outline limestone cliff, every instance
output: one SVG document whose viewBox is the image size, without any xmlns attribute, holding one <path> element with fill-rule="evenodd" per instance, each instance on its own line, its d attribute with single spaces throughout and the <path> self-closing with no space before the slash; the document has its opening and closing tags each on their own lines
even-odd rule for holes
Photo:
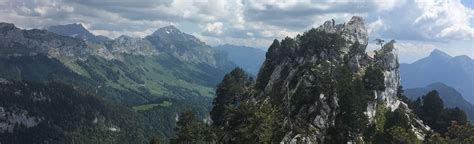
<svg viewBox="0 0 474 144">
<path fill-rule="evenodd" d="M 344 95 L 341 88 L 337 88 L 344 76 L 342 67 L 348 67 L 353 80 L 361 80 L 364 84 L 368 83 L 365 76 L 369 68 L 374 67 L 381 70 L 381 81 L 380 88 L 367 88 L 367 100 L 363 114 L 367 117 L 368 123 L 366 128 L 377 123 L 377 109 L 383 109 L 394 111 L 399 108 L 403 110 L 410 121 L 410 125 L 420 140 L 429 128 L 423 125 L 418 119 L 414 118 L 405 103 L 401 102 L 397 96 L 400 83 L 399 65 L 397 51 L 394 40 L 387 43 L 372 56 L 365 52 L 369 41 L 363 18 L 355 16 L 349 22 L 342 24 L 335 24 L 334 20 L 328 21 L 316 29 L 312 29 L 294 38 L 286 38 L 281 41 L 274 40 L 266 55 L 266 59 L 259 72 L 254 89 L 245 101 L 247 101 L 258 105 L 262 103 L 273 103 L 279 107 L 283 120 L 281 125 L 284 135 L 281 139 L 281 143 L 294 143 L 298 142 L 311 143 L 320 143 L 327 139 L 328 131 L 336 126 L 341 114 L 341 99 Z M 351 134 L 354 138 L 347 142 L 365 141 L 362 134 L 356 130 Z"/>
</svg>

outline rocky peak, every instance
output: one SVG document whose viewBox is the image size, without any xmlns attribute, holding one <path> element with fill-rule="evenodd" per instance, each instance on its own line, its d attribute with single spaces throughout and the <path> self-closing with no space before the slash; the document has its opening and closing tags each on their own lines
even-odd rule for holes
<svg viewBox="0 0 474 144">
<path fill-rule="evenodd" d="M 287 128 L 282 143 L 291 143 L 303 139 L 308 143 L 322 143 L 328 129 L 336 125 L 339 112 L 341 97 L 347 98 L 348 96 L 341 95 L 342 92 L 337 90 L 337 85 L 343 77 L 343 71 L 348 67 L 351 79 L 346 83 L 352 83 L 359 80 L 363 82 L 362 77 L 370 67 L 380 68 L 383 77 L 378 78 L 385 89 L 375 89 L 365 88 L 371 100 L 364 102 L 368 109 L 357 112 L 365 114 L 371 124 L 375 122 L 377 104 L 383 105 L 387 109 L 393 111 L 401 105 L 405 105 L 406 113 L 410 112 L 404 103 L 400 101 L 397 95 L 400 84 L 399 66 L 397 50 L 395 46 L 395 41 L 391 41 L 375 52 L 374 58 L 370 58 L 365 52 L 368 42 L 368 36 L 364 21 L 361 17 L 354 16 L 351 20 L 343 24 L 335 24 L 334 20 L 327 21 L 322 25 L 315 29 L 310 30 L 295 38 L 286 38 L 281 41 L 275 40 L 268 50 L 265 61 L 258 75 L 254 93 L 249 100 L 256 99 L 256 103 L 269 101 L 279 106 L 281 110 L 285 112 L 282 117 L 284 117 L 283 127 Z M 422 139 L 422 134 L 425 129 L 422 123 L 413 123 L 413 129 L 419 130 L 418 134 Z M 300 133 L 294 128 L 299 126 L 307 131 L 316 131 L 313 133 Z"/>
<path fill-rule="evenodd" d="M 383 69 L 389 71 L 396 70 L 398 71 L 399 66 L 398 55 L 398 51 L 395 47 L 395 42 L 396 41 L 392 40 L 391 41 L 385 44 L 380 50 L 376 51 L 376 53 L 375 57 L 377 62 L 379 62 L 379 63 Z"/>
<path fill-rule="evenodd" d="M 79 35 L 89 34 L 89 32 L 82 24 L 78 23 L 72 23 L 74 24 L 59 25 L 51 26 L 46 28 L 47 30 L 58 34 L 70 36 Z"/>
<path fill-rule="evenodd" d="M 149 39 L 153 42 L 154 42 L 160 46 L 163 44 L 168 45 L 175 45 L 173 46 L 184 45 L 179 47 L 183 48 L 181 47 L 187 47 L 192 46 L 190 47 L 195 47 L 199 45 L 205 45 L 205 43 L 199 40 L 199 39 L 192 35 L 182 32 L 177 28 L 174 26 L 170 25 L 170 26 L 163 27 L 155 31 L 152 35 L 146 37 Z M 160 42 L 161 44 L 156 43 L 156 42 Z"/>
<path fill-rule="evenodd" d="M 336 25 L 334 19 L 326 21 L 323 25 L 320 26 L 316 29 L 322 30 L 329 33 L 338 33 L 342 35 L 348 42 L 353 43 L 357 42 L 362 45 L 367 45 L 368 43 L 368 35 L 367 30 L 365 27 L 364 19 L 361 17 L 357 16 L 353 16 L 349 22 L 342 24 L 338 24 Z"/>
<path fill-rule="evenodd" d="M 196 43 L 204 45 L 204 43 L 202 42 L 194 36 L 180 31 L 179 29 L 174 26 L 170 25 L 171 26 L 168 26 L 160 28 L 154 32 L 151 36 L 152 37 L 158 38 L 165 41 L 166 42 L 174 42 L 178 41 L 183 42 L 189 42 Z M 149 35 L 148 37 L 150 37 Z"/>
<path fill-rule="evenodd" d="M 210 60 L 208 56 L 213 52 L 211 48 L 203 42 L 194 36 L 180 31 L 176 27 L 172 26 L 167 26 L 157 30 L 151 35 L 145 37 L 157 50 L 159 52 L 165 52 L 179 57 L 186 60 L 194 60 L 198 62 L 207 61 L 213 61 L 215 60 Z M 215 63 L 214 61 L 210 63 Z"/>
<path fill-rule="evenodd" d="M 175 34 L 184 33 L 179 30 L 179 29 L 172 25 L 168 26 L 167 26 L 160 28 L 153 33 L 153 35 L 158 35 L 163 33 L 170 34 Z"/>
<path fill-rule="evenodd" d="M 75 24 L 58 25 L 47 27 L 46 30 L 60 35 L 74 37 L 82 39 L 90 42 L 99 43 L 101 42 L 110 40 L 110 39 L 104 36 L 97 36 L 88 31 L 82 24 L 78 23 L 73 23 Z"/>
<path fill-rule="evenodd" d="M 345 26 L 342 33 L 344 37 L 350 41 L 357 42 L 360 44 L 365 45 L 369 44 L 368 43 L 368 35 L 366 27 L 365 29 L 365 24 L 363 19 L 362 17 L 354 16 Z"/>
<path fill-rule="evenodd" d="M 11 23 L 2 23 L 4 22 L 0 23 L 0 32 L 5 32 L 11 30 L 16 29 L 15 25 Z"/>
<path fill-rule="evenodd" d="M 22 36 L 22 34 L 21 30 L 14 25 L 15 24 L 7 23 L 0 23 L 0 37 L 9 38 L 17 38 Z"/>
<path fill-rule="evenodd" d="M 448 54 L 440 50 L 436 49 L 435 49 L 430 53 L 429 57 L 445 58 L 449 59 L 449 58 L 453 57 Z"/>
</svg>

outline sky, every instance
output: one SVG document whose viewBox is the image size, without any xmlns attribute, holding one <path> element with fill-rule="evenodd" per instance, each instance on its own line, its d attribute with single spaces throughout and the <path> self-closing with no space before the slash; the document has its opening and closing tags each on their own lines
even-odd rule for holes
<svg viewBox="0 0 474 144">
<path fill-rule="evenodd" d="M 14 23 L 18 27 L 27 29 L 36 28 L 43 28 L 53 25 L 76 23 L 81 23 L 94 34 L 107 36 L 113 38 L 123 35 L 138 37 L 143 37 L 150 34 L 160 27 L 172 25 L 187 33 L 192 34 L 212 46 L 226 43 L 266 49 L 271 43 L 273 39 L 281 39 L 287 36 L 291 37 L 320 25 L 325 21 L 333 19 L 338 23 L 345 23 L 353 16 L 359 16 L 364 17 L 370 40 L 368 51 L 377 48 L 373 39 L 378 38 L 396 40 L 401 63 L 409 63 L 426 56 L 434 49 L 439 49 L 451 55 L 467 55 L 474 58 L 474 0 L 99 0 L 0 0 L 0 22 Z"/>
</svg>

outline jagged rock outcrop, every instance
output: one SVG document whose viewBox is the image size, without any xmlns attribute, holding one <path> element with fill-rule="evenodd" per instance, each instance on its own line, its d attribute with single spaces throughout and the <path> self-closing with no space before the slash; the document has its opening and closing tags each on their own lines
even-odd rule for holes
<svg viewBox="0 0 474 144">
<path fill-rule="evenodd" d="M 385 86 L 385 90 L 383 91 L 376 91 L 375 94 L 375 98 L 384 102 L 391 111 L 395 110 L 400 105 L 401 101 L 396 97 L 400 83 L 400 78 L 399 69 L 398 71 L 399 66 L 397 50 L 394 45 L 395 41 L 393 40 L 383 46 L 380 50 L 376 51 L 375 60 L 373 61 L 377 64 L 379 64 L 382 69 L 384 73 Z"/>
<path fill-rule="evenodd" d="M 369 56 L 365 51 L 368 44 L 368 37 L 363 18 L 355 16 L 348 23 L 335 25 L 334 20 L 325 22 L 322 26 L 308 31 L 294 38 L 285 38 L 280 42 L 275 40 L 268 50 L 265 61 L 257 77 L 255 89 L 246 101 L 256 104 L 269 102 L 277 105 L 281 111 L 283 119 L 282 128 L 285 136 L 281 139 L 281 143 L 322 143 L 327 138 L 328 130 L 336 126 L 338 116 L 340 112 L 342 92 L 336 87 L 343 77 L 344 70 L 340 66 L 348 66 L 353 79 L 362 79 L 368 67 L 375 67 L 381 70 L 384 89 L 378 89 L 370 90 L 369 99 L 366 104 L 367 108 L 363 112 L 371 125 L 375 123 L 377 103 L 391 111 L 403 106 L 408 117 L 410 112 L 405 103 L 401 102 L 397 96 L 400 80 L 398 57 L 393 40 L 386 44 L 379 50 L 375 52 L 375 56 Z M 430 129 L 415 118 L 411 117 L 415 123 L 411 123 L 413 130 L 417 133 L 419 138 L 423 138 L 423 133 Z M 362 134 L 358 133 L 350 133 L 354 137 L 351 141 L 363 141 Z"/>
</svg>

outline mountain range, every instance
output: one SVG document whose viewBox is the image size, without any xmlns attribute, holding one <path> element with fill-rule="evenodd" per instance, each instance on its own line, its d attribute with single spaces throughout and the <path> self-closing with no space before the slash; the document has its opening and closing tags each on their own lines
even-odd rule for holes
<svg viewBox="0 0 474 144">
<path fill-rule="evenodd" d="M 474 60 L 465 55 L 457 56 L 453 57 L 439 50 L 433 50 L 430 55 L 426 57 L 414 62 L 410 64 L 401 64 L 400 68 L 402 84 L 406 89 L 411 88 L 423 87 L 430 84 L 434 83 L 439 82 L 443 83 L 459 91 L 464 98 L 471 103 L 474 103 Z"/>
<path fill-rule="evenodd" d="M 208 108 L 215 93 L 215 87 L 225 74 L 237 66 L 228 59 L 225 54 L 212 48 L 193 36 L 182 32 L 174 26 L 166 26 L 143 38 L 130 37 L 124 35 L 114 39 L 104 39 L 89 32 L 81 24 L 75 24 L 49 27 L 45 30 L 35 29 L 27 30 L 21 29 L 10 23 L 0 23 L 0 78 L 13 83 L 26 83 L 31 82 L 47 83 L 52 82 L 64 84 L 85 93 L 102 98 L 106 101 L 125 109 L 144 121 L 135 121 L 151 128 L 142 133 L 156 134 L 162 137 L 171 137 L 177 114 L 187 109 L 195 111 L 204 120 L 207 116 Z M 16 138 L 26 136 L 24 131 L 32 135 L 43 133 L 43 131 L 18 127 L 14 127 L 6 133 L 14 133 Z M 17 109 L 4 109 L 6 113 L 12 113 L 16 111 L 24 111 L 26 117 L 32 117 L 31 107 L 22 107 L 28 104 L 15 101 L 18 105 Z M 138 137 L 137 141 L 148 139 L 153 135 L 140 136 L 130 132 L 131 137 Z M 43 116 L 44 121 L 38 121 L 39 125 L 50 120 L 58 119 L 55 114 L 50 117 Z M 63 143 L 71 143 L 73 135 L 66 135 Z M 15 117 L 9 115 L 1 115 L 0 119 L 8 120 Z M 75 131 L 69 129 L 59 129 L 63 133 L 70 133 Z M 83 108 L 76 113 L 88 113 L 89 109 Z M 95 129 L 96 125 L 83 125 L 87 129 Z M 70 107 L 80 107 L 81 103 L 72 103 Z M 112 137 L 111 142 L 120 140 L 120 137 Z M 104 115 L 104 119 L 116 119 L 113 117 Z M 74 121 L 70 122 L 63 125 L 72 125 Z M 51 113 L 55 113 L 54 109 L 49 109 Z M 116 129 L 125 129 L 119 125 Z M 49 135 L 44 138 L 50 138 L 55 135 Z M 91 143 L 102 143 L 96 140 Z M 117 133 L 125 134 L 125 130 Z M 108 121 L 110 125 L 116 122 Z M 50 91 L 51 95 L 54 95 L 54 91 Z M 3 101 L 7 103 L 12 103 L 12 101 Z M 85 143 L 89 141 L 77 141 Z"/>
</svg>

